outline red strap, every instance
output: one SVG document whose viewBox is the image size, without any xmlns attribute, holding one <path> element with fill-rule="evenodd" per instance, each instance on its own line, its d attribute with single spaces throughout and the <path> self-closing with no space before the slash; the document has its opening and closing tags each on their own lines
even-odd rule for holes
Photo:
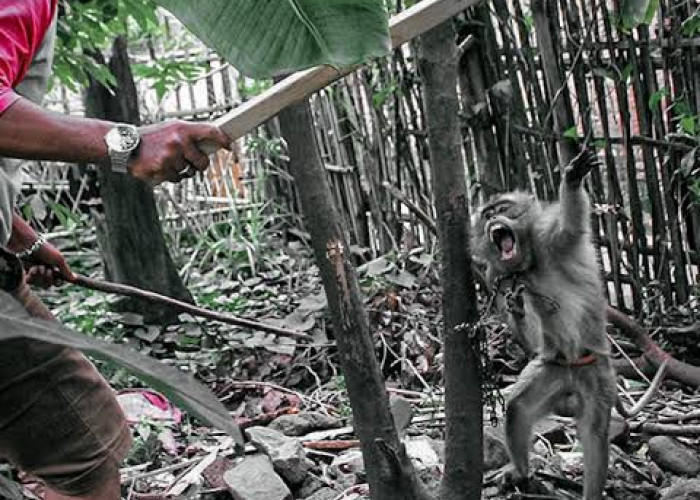
<svg viewBox="0 0 700 500">
<path fill-rule="evenodd" d="M 550 361 L 564 367 L 578 367 L 587 366 L 592 364 L 596 362 L 597 358 L 596 354 L 590 353 L 579 358 L 571 362 L 567 362 L 566 360 L 556 358 Z"/>
<path fill-rule="evenodd" d="M 594 363 L 597 359 L 596 355 L 594 354 L 589 354 L 575 360 L 568 365 L 577 367 L 582 366 L 586 366 Z"/>
</svg>

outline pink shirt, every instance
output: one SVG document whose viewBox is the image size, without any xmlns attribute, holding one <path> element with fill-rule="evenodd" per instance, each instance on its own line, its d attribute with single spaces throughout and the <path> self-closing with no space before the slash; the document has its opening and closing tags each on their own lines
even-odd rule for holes
<svg viewBox="0 0 700 500">
<path fill-rule="evenodd" d="M 13 90 L 23 79 L 48 29 L 51 25 L 58 0 L 0 0 L 0 114 L 10 107 L 19 97 Z"/>
</svg>

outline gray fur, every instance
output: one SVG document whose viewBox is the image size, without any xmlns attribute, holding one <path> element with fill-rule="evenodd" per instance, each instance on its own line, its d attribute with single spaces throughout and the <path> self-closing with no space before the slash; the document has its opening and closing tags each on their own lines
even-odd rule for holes
<svg viewBox="0 0 700 500">
<path fill-rule="evenodd" d="M 496 304 L 522 345 L 534 355 L 514 386 L 507 405 L 506 424 L 507 443 L 513 464 L 512 478 L 525 482 L 528 475 L 528 457 L 532 427 L 537 420 L 552 412 L 573 416 L 577 422 L 578 434 L 583 446 L 585 474 L 584 500 L 598 500 L 603 498 L 608 462 L 608 427 L 611 409 L 616 399 L 615 375 L 609 357 L 609 349 L 605 331 L 605 299 L 596 256 L 591 240 L 589 200 L 582 186 L 582 179 L 598 161 L 591 153 L 581 153 L 566 169 L 560 189 L 560 202 L 551 204 L 541 204 L 528 194 L 521 192 L 508 193 L 492 199 L 480 209 L 472 232 L 474 239 L 472 246 L 476 260 L 486 264 L 486 277 L 496 293 Z M 515 239 L 515 255 L 504 254 L 491 237 L 491 231 L 497 228 L 496 235 L 509 234 L 503 227 L 511 231 Z M 583 366 L 570 365 L 590 352 L 596 355 L 596 362 Z"/>
</svg>

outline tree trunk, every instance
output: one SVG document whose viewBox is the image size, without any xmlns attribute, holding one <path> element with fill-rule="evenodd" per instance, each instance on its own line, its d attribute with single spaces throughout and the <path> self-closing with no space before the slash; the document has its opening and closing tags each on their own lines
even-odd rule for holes
<svg viewBox="0 0 700 500">
<path fill-rule="evenodd" d="M 98 239 L 104 260 L 105 274 L 108 280 L 149 290 L 181 300 L 192 302 L 192 298 L 179 276 L 166 246 L 156 207 L 152 189 L 147 184 L 128 175 L 112 172 L 106 165 L 97 168 L 99 186 L 104 212 L 97 220 Z M 86 96 L 86 116 L 127 123 L 140 124 L 136 90 L 128 58 L 126 39 L 121 35 L 114 41 L 113 54 L 109 65 L 118 82 L 113 93 L 95 81 L 91 81 Z M 178 310 L 168 307 L 129 299 L 120 304 L 120 308 L 141 314 L 147 323 L 169 323 L 177 320 Z"/>
<path fill-rule="evenodd" d="M 474 347 L 475 336 L 470 328 L 455 330 L 458 325 L 474 325 L 478 318 L 474 280 L 469 249 L 469 213 L 464 166 L 462 160 L 458 114 L 457 77 L 455 35 L 452 22 L 448 21 L 421 36 L 419 68 L 423 84 L 433 189 L 442 254 L 441 278 L 443 287 L 444 347 L 445 398 L 446 410 L 446 465 L 441 490 L 441 500 L 472 500 L 481 498 L 483 425 L 481 383 L 478 354 Z"/>
<path fill-rule="evenodd" d="M 316 262 L 320 270 L 333 320 L 336 341 L 353 413 L 353 425 L 361 443 L 371 498 L 375 500 L 424 500 L 428 499 L 398 437 L 390 410 L 384 381 L 375 357 L 373 342 L 366 313 L 354 269 L 348 262 L 348 246 L 333 199 L 317 145 L 308 101 L 286 108 L 279 116 L 282 133 L 288 144 L 291 172 L 298 187 L 307 229 L 311 236 Z"/>
</svg>

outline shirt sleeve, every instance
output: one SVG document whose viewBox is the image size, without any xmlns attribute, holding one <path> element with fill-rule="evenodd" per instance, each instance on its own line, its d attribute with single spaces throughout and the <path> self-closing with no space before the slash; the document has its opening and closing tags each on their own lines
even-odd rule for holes
<svg viewBox="0 0 700 500">
<path fill-rule="evenodd" d="M 14 89 L 23 79 L 34 55 L 42 41 L 52 21 L 56 5 L 56 0 L 25 0 L 21 2 L 0 0 L 0 115 L 18 100 L 19 96 Z"/>
<path fill-rule="evenodd" d="M 5 86 L 0 85 L 0 114 L 4 113 L 9 107 L 17 101 L 20 97 L 11 87 Z"/>
</svg>

